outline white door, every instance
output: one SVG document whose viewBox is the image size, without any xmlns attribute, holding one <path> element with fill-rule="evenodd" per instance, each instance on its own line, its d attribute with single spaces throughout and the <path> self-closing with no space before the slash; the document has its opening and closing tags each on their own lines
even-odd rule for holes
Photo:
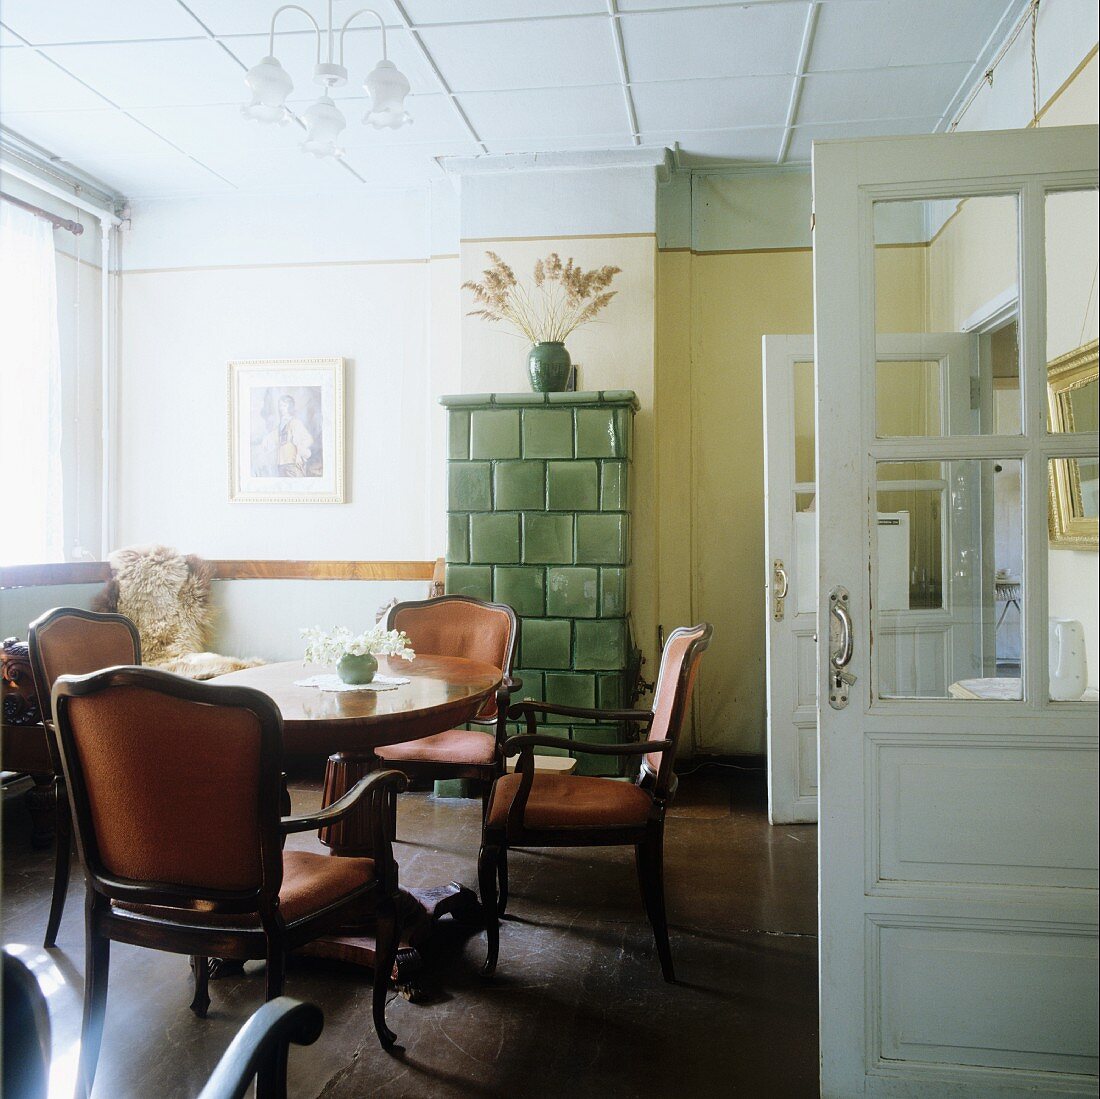
<svg viewBox="0 0 1100 1099">
<path fill-rule="evenodd" d="M 1048 542 L 1047 507 L 1050 463 L 1097 456 L 1098 433 L 1049 434 L 1046 417 L 1046 362 L 1097 335 L 1087 302 L 1097 260 L 1097 127 L 815 144 L 813 156 L 819 580 L 819 717 L 821 1089 L 824 1097 L 1097 1094 L 1097 708 L 1094 702 L 1049 700 L 1047 606 L 1072 606 L 1081 620 L 1095 620 L 1095 601 Z M 1006 353 L 1018 382 L 1019 419 L 1002 416 L 1005 402 L 976 392 L 973 415 L 954 423 L 928 416 L 921 432 L 896 431 L 885 422 L 894 414 L 876 366 L 878 340 L 894 331 L 957 331 L 978 308 L 1017 286 L 1020 342 Z M 910 590 L 970 637 L 937 690 L 899 681 L 877 592 L 885 548 L 878 521 L 882 499 L 906 493 L 913 518 Z M 986 570 L 1005 509 L 989 499 L 1010 474 L 1019 478 L 1023 643 L 1019 675 L 998 676 L 984 650 L 990 636 Z M 970 606 L 949 597 L 945 574 L 971 589 Z M 928 373 L 933 401 L 949 402 Z M 1079 564 L 1095 578 L 1095 551 Z"/>
<path fill-rule="evenodd" d="M 813 337 L 808 335 L 765 335 L 762 341 L 765 447 L 765 505 L 767 723 L 769 817 L 772 824 L 815 822 L 817 817 L 817 561 Z M 993 595 L 992 566 L 964 576 L 939 568 L 949 591 L 941 606 L 928 607 L 927 576 L 912 575 L 913 518 L 906 505 L 916 492 L 934 501 L 941 514 L 949 514 L 947 481 L 937 476 L 896 481 L 880 500 L 878 601 L 884 644 L 889 646 L 890 676 L 899 689 L 942 695 L 947 683 L 979 676 L 993 663 L 991 633 L 975 646 L 969 609 L 980 594 L 977 586 L 984 575 L 990 581 L 980 589 Z M 933 425 L 945 431 L 974 417 L 981 368 L 977 337 L 964 333 L 891 333 L 880 338 L 876 351 L 877 377 L 892 417 L 888 428 L 910 434 Z M 949 557 L 953 544 L 970 536 L 960 517 L 948 527 L 940 552 Z"/>
</svg>

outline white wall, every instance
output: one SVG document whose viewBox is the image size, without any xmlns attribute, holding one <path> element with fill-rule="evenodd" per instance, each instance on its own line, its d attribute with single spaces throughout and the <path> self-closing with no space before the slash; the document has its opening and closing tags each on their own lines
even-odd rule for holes
<svg viewBox="0 0 1100 1099">
<path fill-rule="evenodd" d="M 154 203 L 136 207 L 123 247 L 119 362 L 119 464 L 116 545 L 158 540 L 210 558 L 429 559 L 442 553 L 441 524 L 435 522 L 438 453 L 434 453 L 430 366 L 431 296 L 426 191 L 320 198 Z M 231 359 L 345 356 L 347 505 L 231 504 L 228 499 L 227 362 Z"/>
</svg>

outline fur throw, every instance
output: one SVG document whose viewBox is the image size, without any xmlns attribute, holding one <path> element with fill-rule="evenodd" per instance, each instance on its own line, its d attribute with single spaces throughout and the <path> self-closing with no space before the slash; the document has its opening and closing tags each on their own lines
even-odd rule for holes
<svg viewBox="0 0 1100 1099">
<path fill-rule="evenodd" d="M 127 547 L 113 552 L 108 559 L 115 574 L 93 603 L 93 610 L 119 612 L 134 621 L 141 639 L 143 663 L 195 679 L 208 679 L 220 674 L 263 664 L 258 660 L 238 660 L 205 651 L 214 616 L 210 601 L 211 567 L 195 555 L 181 556 L 174 549 L 161 545 Z"/>
</svg>

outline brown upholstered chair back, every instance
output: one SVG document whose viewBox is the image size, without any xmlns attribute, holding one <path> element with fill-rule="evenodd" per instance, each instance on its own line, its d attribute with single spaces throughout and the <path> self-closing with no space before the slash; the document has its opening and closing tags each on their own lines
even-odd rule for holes
<svg viewBox="0 0 1100 1099">
<path fill-rule="evenodd" d="M 140 640 L 135 624 L 123 615 L 63 607 L 50 610 L 30 624 L 29 650 L 41 714 L 50 716 L 51 694 L 54 683 L 60 675 L 82 675 L 117 665 L 138 665 L 142 662 Z"/>
<path fill-rule="evenodd" d="M 511 607 L 460 596 L 443 596 L 434 599 L 396 604 L 389 612 L 386 628 L 402 630 L 409 636 L 412 647 L 417 653 L 458 657 L 480 661 L 501 669 L 505 675 L 511 675 L 517 631 L 515 614 Z M 495 696 L 491 696 L 478 714 L 478 720 L 495 720 L 497 708 Z"/>
<path fill-rule="evenodd" d="M 662 654 L 661 664 L 652 706 L 654 717 L 647 737 L 652 740 L 671 739 L 677 746 L 684 721 L 688 713 L 696 676 L 703 651 L 708 647 L 712 633 L 711 624 L 703 623 L 697 626 L 678 628 L 668 636 Z M 653 753 L 645 757 L 646 766 L 656 777 L 656 792 L 661 795 L 667 793 L 672 777 L 676 748 L 660 753 Z"/>
<path fill-rule="evenodd" d="M 90 874 L 105 883 L 99 890 L 119 899 L 154 892 L 217 900 L 222 893 L 257 897 L 261 890 L 277 892 L 281 877 L 281 855 L 278 831 L 281 753 L 281 719 L 273 701 L 256 690 L 199 683 L 153 669 L 117 668 L 82 677 L 62 676 L 55 685 L 53 699 L 59 745 L 73 806 L 79 846 Z"/>
</svg>

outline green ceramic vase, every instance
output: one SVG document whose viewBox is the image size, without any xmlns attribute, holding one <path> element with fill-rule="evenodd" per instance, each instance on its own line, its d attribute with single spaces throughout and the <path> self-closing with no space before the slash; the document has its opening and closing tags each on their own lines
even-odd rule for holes
<svg viewBox="0 0 1100 1099">
<path fill-rule="evenodd" d="M 355 685 L 362 685 L 370 683 L 373 679 L 378 669 L 378 662 L 374 655 L 370 654 L 362 655 L 345 655 L 339 662 L 337 666 L 337 674 L 344 683 Z"/>
<path fill-rule="evenodd" d="M 534 345 L 528 353 L 528 368 L 532 389 L 536 392 L 565 392 L 570 380 L 571 366 L 571 358 L 563 342 L 541 342 Z"/>
</svg>

